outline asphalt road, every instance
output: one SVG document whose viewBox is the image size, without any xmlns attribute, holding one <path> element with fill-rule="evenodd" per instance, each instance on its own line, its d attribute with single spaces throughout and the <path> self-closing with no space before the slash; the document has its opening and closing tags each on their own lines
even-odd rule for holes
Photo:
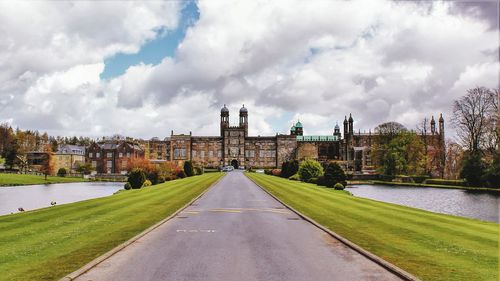
<svg viewBox="0 0 500 281">
<path fill-rule="evenodd" d="M 240 172 L 235 171 L 229 173 L 206 194 L 174 218 L 98 265 L 78 279 L 86 281 L 115 280 L 205 280 L 282 280 L 286 281 L 301 280 L 400 280 L 395 275 L 336 240 L 290 211 L 263 191 Z"/>
</svg>

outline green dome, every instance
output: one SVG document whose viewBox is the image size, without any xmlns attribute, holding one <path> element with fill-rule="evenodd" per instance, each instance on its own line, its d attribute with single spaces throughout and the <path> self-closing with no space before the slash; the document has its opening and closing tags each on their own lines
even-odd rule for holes
<svg viewBox="0 0 500 281">
<path fill-rule="evenodd" d="M 292 126 L 291 129 L 293 131 L 295 131 L 296 127 L 294 126 Z"/>
<path fill-rule="evenodd" d="M 300 121 L 298 121 L 295 125 L 296 128 L 302 128 L 302 125 Z"/>
</svg>

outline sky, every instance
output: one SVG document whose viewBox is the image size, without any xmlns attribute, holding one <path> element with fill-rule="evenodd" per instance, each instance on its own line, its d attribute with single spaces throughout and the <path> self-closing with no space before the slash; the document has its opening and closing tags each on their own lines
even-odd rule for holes
<svg viewBox="0 0 500 281">
<path fill-rule="evenodd" d="M 383 122 L 396 121 L 412 129 L 425 118 L 442 113 L 452 137 L 453 129 L 448 127 L 453 102 L 475 86 L 499 87 L 499 4 L 494 1 L 453 2 L 449 1 L 306 1 L 302 0 L 240 1 L 213 0 L 209 1 L 122 1 L 0 1 L 0 121 L 22 129 L 46 131 L 51 135 L 100 137 L 118 134 L 138 138 L 167 137 L 171 131 L 196 135 L 219 135 L 220 109 L 225 103 L 230 111 L 230 121 L 236 125 L 241 105 L 249 109 L 249 135 L 271 135 L 288 132 L 293 123 L 300 119 L 308 135 L 331 135 L 337 121 L 341 126 L 345 116 L 352 113 L 355 131 L 372 129 Z"/>
</svg>

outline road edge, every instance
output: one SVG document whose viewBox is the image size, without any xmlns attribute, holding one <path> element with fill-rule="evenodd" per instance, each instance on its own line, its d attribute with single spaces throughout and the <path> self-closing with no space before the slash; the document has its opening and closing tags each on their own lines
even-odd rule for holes
<svg viewBox="0 0 500 281">
<path fill-rule="evenodd" d="M 322 230 L 334 238 L 338 240 L 350 248 L 361 254 L 367 258 L 378 264 L 399 277 L 409 281 L 421 281 L 420 279 L 395 265 L 368 251 L 356 244 L 336 233 L 328 229 L 311 218 L 303 214 L 292 207 L 285 203 L 280 199 L 268 191 L 263 187 L 251 178 L 246 175 L 244 175 L 261 189 L 280 203 L 306 221 L 310 223 L 318 228 Z"/>
<path fill-rule="evenodd" d="M 148 228 L 135 236 L 112 249 L 104 254 L 96 258 L 77 270 L 59 279 L 59 281 L 64 281 L 73 280 L 84 274 L 96 266 L 141 238 L 178 215 L 181 212 L 203 196 L 225 177 L 225 173 L 220 178 L 213 183 L 205 190 L 186 204 L 177 210 L 168 217 L 153 225 Z"/>
</svg>

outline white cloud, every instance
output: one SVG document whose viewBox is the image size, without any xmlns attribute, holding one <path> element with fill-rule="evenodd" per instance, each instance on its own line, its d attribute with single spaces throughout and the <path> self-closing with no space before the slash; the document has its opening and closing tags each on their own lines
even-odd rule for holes
<svg viewBox="0 0 500 281">
<path fill-rule="evenodd" d="M 0 23 L 8 27 L 0 30 L 0 36 L 6 39 L 0 42 L 0 104 L 5 105 L 0 113 L 17 124 L 64 134 L 68 132 L 95 135 L 119 133 L 138 137 L 165 136 L 173 129 L 178 132 L 213 135 L 218 133 L 219 110 L 223 103 L 230 105 L 232 121 L 243 102 L 249 108 L 250 134 L 272 135 L 276 130 L 287 131 L 290 123 L 300 117 L 308 134 L 331 134 L 336 121 L 342 122 L 344 115 L 353 114 L 356 129 L 370 129 L 382 122 L 396 120 L 412 128 L 424 117 L 442 112 L 449 118 L 452 100 L 464 94 L 466 89 L 478 85 L 490 87 L 498 86 L 498 32 L 480 18 L 457 12 L 453 2 L 336 1 L 202 1 L 198 3 L 201 18 L 187 32 L 174 58 L 166 58 L 158 65 L 136 65 L 129 68 L 124 75 L 108 81 L 97 80 L 104 59 L 118 52 L 135 52 L 147 41 L 155 37 L 159 27 L 175 28 L 178 20 L 179 8 L 175 2 L 149 2 L 142 3 L 127 2 L 117 6 L 112 3 L 78 2 L 36 2 L 37 7 L 1 3 Z M 272 120 L 283 115 L 287 111 L 294 117 L 285 124 L 274 124 Z M 42 115 L 56 125 L 50 126 L 38 121 Z M 30 108 L 34 113 L 19 113 L 14 108 Z"/>
</svg>

